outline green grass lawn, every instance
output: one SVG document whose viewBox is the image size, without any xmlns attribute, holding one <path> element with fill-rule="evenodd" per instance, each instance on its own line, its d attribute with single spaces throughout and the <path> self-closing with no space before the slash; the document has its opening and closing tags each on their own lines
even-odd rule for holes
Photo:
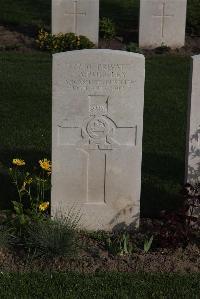
<svg viewBox="0 0 200 299">
<path fill-rule="evenodd" d="M 51 22 L 51 0 L 0 0 L 0 23 L 9 25 L 14 25 L 25 26 L 29 25 L 34 26 L 48 25 L 49 26 Z"/>
<path fill-rule="evenodd" d="M 184 176 L 185 133 L 186 127 L 187 93 L 188 85 L 189 59 L 185 57 L 165 56 L 147 58 L 146 68 L 145 106 L 144 115 L 143 159 L 142 176 L 142 194 L 141 199 L 142 215 L 147 216 L 156 214 L 158 210 L 169 207 L 174 208 L 178 204 L 179 192 Z M 51 156 L 51 56 L 47 54 L 36 53 L 32 54 L 0 53 L 0 134 L 1 138 L 0 151 L 1 161 L 5 164 L 14 157 L 21 157 L 35 164 L 38 158 Z M 6 188 L 10 190 L 5 183 L 5 178 L 2 178 L 2 185 L 1 190 Z M 4 194 L 1 204 L 9 199 L 9 194 Z"/>
<path fill-rule="evenodd" d="M 141 299 L 159 299 L 163 298 L 170 299 L 186 298 L 195 299 L 200 297 L 200 274 L 186 275 L 141 274 L 119 273 L 111 273 L 89 274 L 85 275 L 68 273 L 51 273 L 9 274 L 0 274 L 0 295 L 1 299 L 19 298 L 24 299 L 29 298 L 34 299 L 42 298 L 63 299 L 82 298 L 115 299 L 132 299 L 136 298 Z"/>
</svg>

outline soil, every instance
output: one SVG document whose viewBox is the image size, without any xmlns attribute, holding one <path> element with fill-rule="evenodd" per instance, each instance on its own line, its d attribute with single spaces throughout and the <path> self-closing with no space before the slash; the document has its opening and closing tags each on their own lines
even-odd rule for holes
<svg viewBox="0 0 200 299">
<path fill-rule="evenodd" d="M 155 251 L 144 253 L 141 249 L 134 253 L 121 256 L 119 255 L 113 255 L 94 244 L 90 249 L 79 251 L 78 256 L 71 258 L 63 257 L 50 259 L 38 258 L 34 258 L 30 255 L 25 255 L 23 251 L 18 254 L 14 252 L 3 249 L 0 250 L 0 272 L 9 271 L 19 272 L 34 271 L 59 271 L 63 272 L 70 271 L 75 271 L 83 273 L 106 272 L 112 271 L 127 272 L 161 272 L 169 273 L 173 272 L 184 273 L 192 273 L 200 271 L 200 248 L 196 245 L 190 245 L 184 249 L 180 248 L 175 250 L 165 249 L 160 249 Z"/>
<path fill-rule="evenodd" d="M 126 254 L 114 253 L 112 249 L 114 247 L 108 247 L 105 241 L 108 236 L 113 236 L 113 234 L 102 232 L 94 234 L 89 234 L 81 231 L 73 253 L 76 252 L 72 257 L 58 257 L 50 258 L 44 257 L 42 258 L 28 252 L 23 249 L 0 249 L 0 272 L 15 271 L 13 272 L 46 271 L 77 272 L 84 273 L 107 272 L 111 271 L 128 272 L 138 272 L 189 273 L 200 272 L 200 244 L 191 242 L 185 247 L 181 246 L 174 248 L 162 248 L 155 246 L 156 241 L 153 240 L 152 246 L 146 254 L 143 249 L 144 239 L 147 231 L 152 235 L 152 220 L 148 219 L 143 219 L 139 231 L 130 233 L 132 240 L 132 244 L 136 244 L 131 252 Z"/>
<path fill-rule="evenodd" d="M 22 32 L 28 30 L 22 30 L 19 28 L 13 29 L 15 28 L 6 27 L 2 25 L 0 25 L 0 51 L 8 51 L 13 50 L 23 52 L 31 52 L 36 50 L 35 45 L 34 37 L 32 32 Z"/>
<path fill-rule="evenodd" d="M 13 50 L 19 52 L 34 52 L 38 50 L 35 43 L 35 38 L 37 34 L 36 28 L 26 27 L 15 27 L 0 25 L 0 51 L 9 51 Z M 172 49 L 165 47 L 160 47 L 156 49 L 150 50 L 141 50 L 140 52 L 146 56 L 158 54 L 172 54 L 189 55 L 189 56 L 200 53 L 200 36 L 186 36 L 186 42 L 185 46 L 179 49 Z M 99 48 L 108 48 L 118 50 L 126 50 L 126 45 L 132 40 L 126 36 L 123 37 L 118 37 L 109 42 L 105 42 L 104 40 L 100 39 L 99 44 Z"/>
</svg>

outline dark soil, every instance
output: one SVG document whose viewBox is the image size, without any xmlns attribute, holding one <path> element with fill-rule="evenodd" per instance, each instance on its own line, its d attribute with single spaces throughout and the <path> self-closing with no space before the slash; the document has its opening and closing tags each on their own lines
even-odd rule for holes
<svg viewBox="0 0 200 299">
<path fill-rule="evenodd" d="M 103 272 L 103 271 L 138 272 L 164 272 L 171 273 L 169 272 L 191 273 L 200 271 L 200 247 L 196 245 L 190 245 L 184 249 L 180 248 L 175 250 L 165 249 L 161 249 L 153 252 L 145 253 L 141 250 L 134 253 L 121 256 L 109 254 L 109 252 L 99 248 L 95 244 L 87 250 L 81 250 L 77 257 L 69 258 L 65 258 L 63 257 L 50 259 L 36 258 L 30 255 L 24 254 L 24 251 L 17 254 L 11 251 L 5 250 L 0 250 L 0 272 L 9 271 L 17 271 L 24 272 L 32 270 L 33 271 L 76 271 L 86 273 L 93 273 L 98 271 Z"/>
<path fill-rule="evenodd" d="M 35 43 L 35 38 L 37 34 L 37 29 L 30 27 L 16 27 L 6 26 L 0 25 L 0 51 L 4 50 L 8 51 L 13 50 L 20 52 L 27 52 L 38 51 Z M 186 42 L 185 46 L 179 49 L 172 49 L 165 47 L 161 47 L 156 49 L 150 50 L 142 50 L 141 48 L 141 52 L 145 55 L 164 54 L 169 53 L 167 54 L 185 55 L 189 55 L 189 56 L 200 53 L 200 36 L 186 36 Z M 99 48 L 108 48 L 118 50 L 126 50 L 126 44 L 130 43 L 130 38 L 125 37 L 118 37 L 109 42 L 103 41 L 105 40 L 100 39 L 99 44 Z"/>
<path fill-rule="evenodd" d="M 34 254 L 26 251 L 24 249 L 16 250 L 16 246 L 13 250 L 3 249 L 0 250 L 0 272 L 9 271 L 25 272 L 32 271 L 59 271 L 63 272 L 70 271 L 74 271 L 84 273 L 105 272 L 113 271 L 126 272 L 161 272 L 169 273 L 173 272 L 186 273 L 200 272 L 200 244 L 197 243 L 197 238 L 195 243 L 191 242 L 186 247 L 182 246 L 174 248 L 160 248 L 155 245 L 156 241 L 153 240 L 152 246 L 146 254 L 143 249 L 144 237 L 147 236 L 145 231 L 146 229 L 151 236 L 151 228 L 152 220 L 143 219 L 140 230 L 136 232 L 132 232 L 132 244 L 137 244 L 133 248 L 132 252 L 127 254 L 113 253 L 112 248 L 107 246 L 105 240 L 111 234 L 103 232 L 91 234 L 83 232 L 79 233 L 79 240 L 76 245 L 74 252 L 77 252 L 71 257 L 61 257 L 57 258 L 37 257 L 35 253 Z"/>
</svg>

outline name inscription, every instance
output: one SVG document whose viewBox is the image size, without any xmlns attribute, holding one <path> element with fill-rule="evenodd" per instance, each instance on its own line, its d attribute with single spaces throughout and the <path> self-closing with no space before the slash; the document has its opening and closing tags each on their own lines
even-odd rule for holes
<svg viewBox="0 0 200 299">
<path fill-rule="evenodd" d="M 131 88 L 135 82 L 129 75 L 132 66 L 125 64 L 66 64 L 67 69 L 66 73 L 70 75 L 70 79 L 67 79 L 66 82 L 67 88 L 72 90 L 79 91 L 123 91 L 124 89 Z"/>
</svg>

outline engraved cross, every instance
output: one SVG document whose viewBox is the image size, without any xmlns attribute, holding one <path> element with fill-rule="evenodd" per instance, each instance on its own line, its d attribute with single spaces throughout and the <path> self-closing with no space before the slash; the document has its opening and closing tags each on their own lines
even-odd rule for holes
<svg viewBox="0 0 200 299">
<path fill-rule="evenodd" d="M 59 129 L 59 142 L 61 145 L 76 146 L 76 149 L 81 150 L 85 155 L 87 160 L 86 175 L 85 175 L 87 183 L 86 190 L 86 204 L 106 204 L 106 199 L 107 195 L 106 193 L 108 160 L 109 152 L 121 146 L 130 146 L 132 147 L 136 145 L 137 133 L 137 126 L 133 126 L 129 125 L 125 126 L 118 126 L 116 122 L 109 115 L 108 103 L 109 97 L 101 95 L 96 95 L 88 97 L 88 108 L 89 116 L 81 123 L 73 121 L 71 122 L 67 119 L 64 120 L 58 125 Z M 126 141 L 124 135 L 128 137 Z M 97 163 L 99 167 L 96 167 Z"/>
<path fill-rule="evenodd" d="M 160 15 L 153 15 L 154 18 L 160 18 L 161 22 L 161 36 L 163 39 L 164 35 L 165 21 L 166 19 L 174 16 L 175 15 L 166 14 L 166 3 L 165 0 L 162 4 L 162 11 Z"/>
<path fill-rule="evenodd" d="M 77 34 L 78 32 L 77 33 L 77 28 L 78 16 L 86 16 L 86 12 L 78 11 L 78 0 L 75 0 L 73 1 L 74 5 L 74 11 L 72 12 L 65 12 L 65 14 L 63 15 L 67 16 L 71 15 L 74 16 L 74 33 Z"/>
</svg>

